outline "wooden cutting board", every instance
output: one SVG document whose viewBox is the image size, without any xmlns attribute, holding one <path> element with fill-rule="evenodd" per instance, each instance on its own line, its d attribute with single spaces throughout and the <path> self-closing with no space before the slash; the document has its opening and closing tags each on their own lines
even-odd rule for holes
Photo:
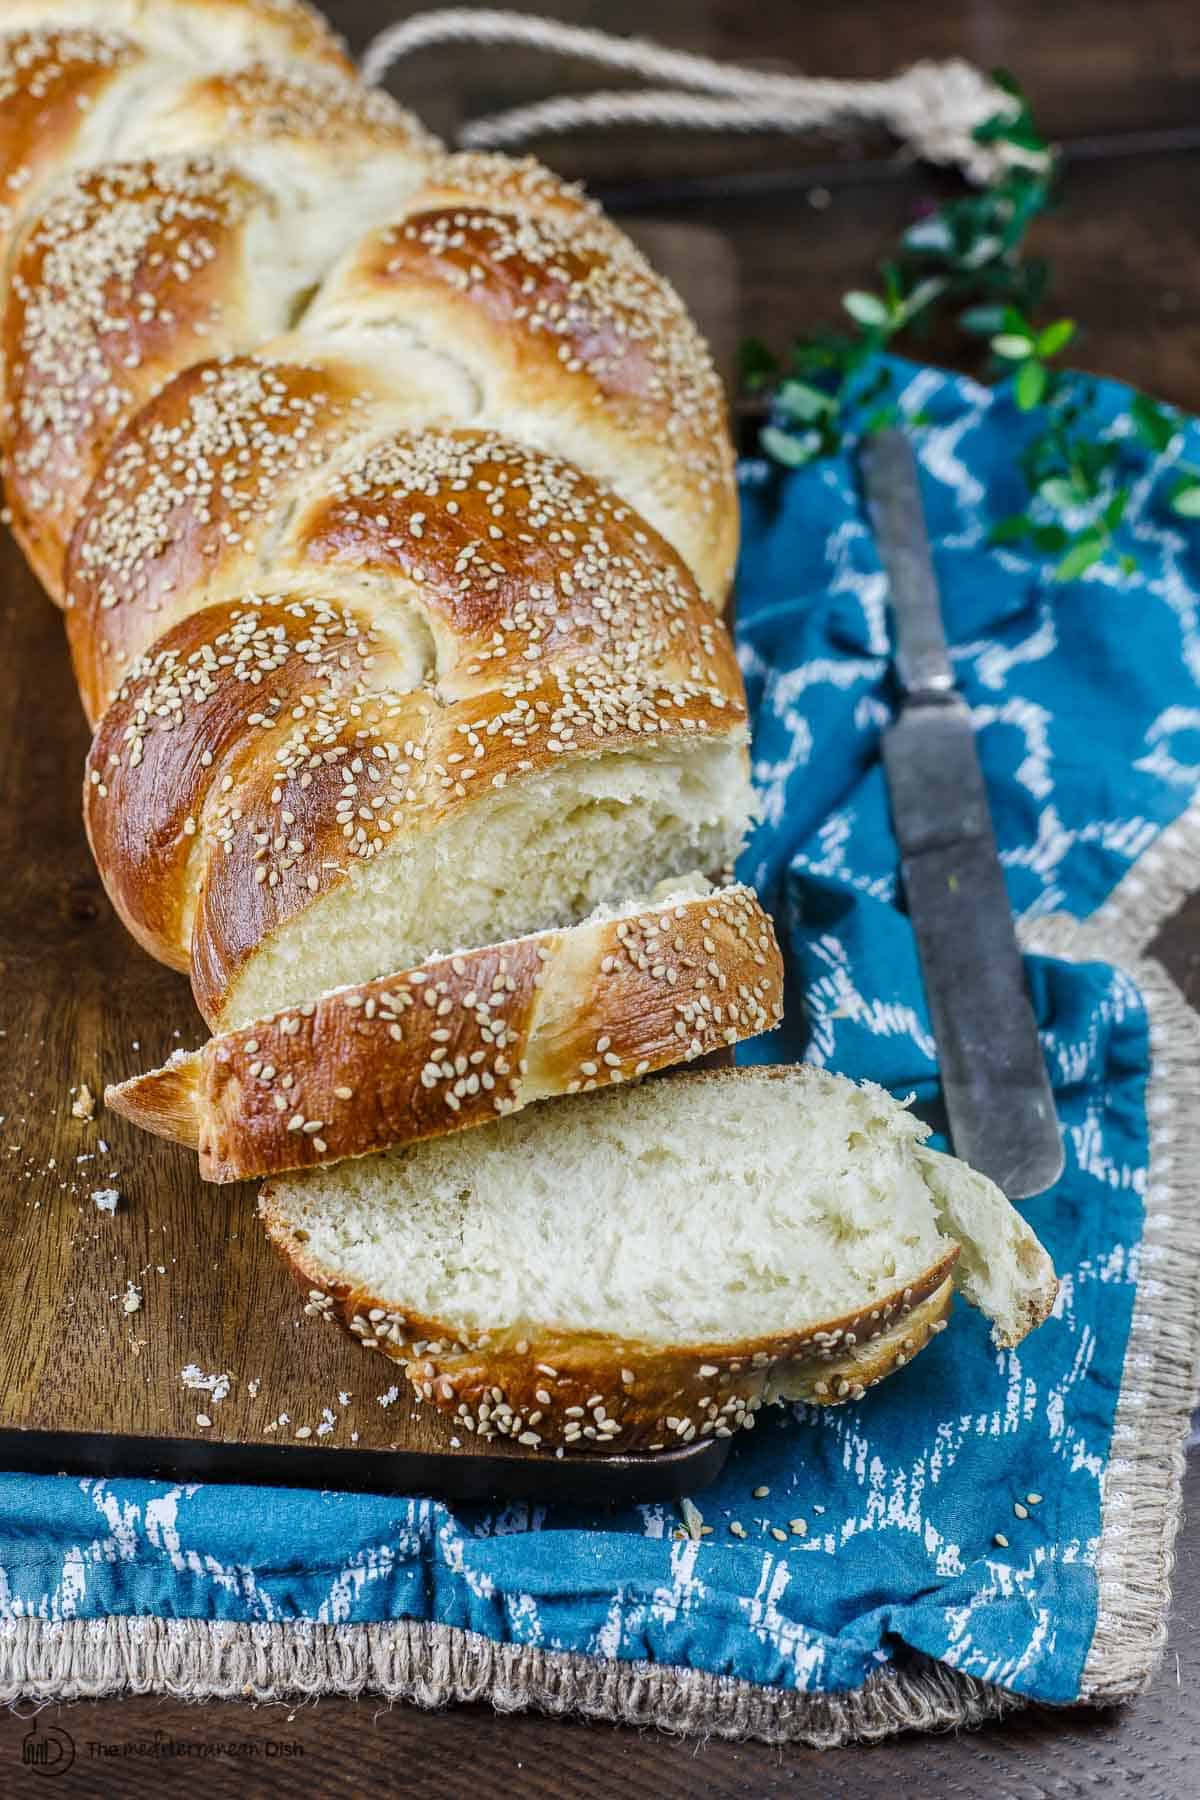
<svg viewBox="0 0 1200 1800">
<path fill-rule="evenodd" d="M 206 1031 L 183 977 L 154 962 L 130 940 L 108 903 L 86 845 L 78 801 L 87 740 L 58 613 L 41 592 L 7 533 L 0 532 L 0 1282 L 8 1303 L 0 1312 L 0 1466 L 444 1493 L 455 1497 L 526 1493 L 601 1500 L 666 1498 L 699 1490 L 720 1468 L 729 1445 L 711 1441 L 658 1457 L 563 1458 L 497 1443 L 484 1455 L 452 1446 L 453 1424 L 431 1409 L 416 1408 L 401 1371 L 304 1311 L 304 1297 L 270 1250 L 255 1218 L 255 1184 L 213 1187 L 199 1182 L 192 1153 L 141 1134 L 101 1107 L 103 1087 L 203 1041 Z M 84 1082 L 98 1101 L 94 1120 L 74 1118 L 71 1106 Z M 92 1195 L 114 1188 L 120 1195 L 115 1214 L 98 1209 Z"/>
</svg>

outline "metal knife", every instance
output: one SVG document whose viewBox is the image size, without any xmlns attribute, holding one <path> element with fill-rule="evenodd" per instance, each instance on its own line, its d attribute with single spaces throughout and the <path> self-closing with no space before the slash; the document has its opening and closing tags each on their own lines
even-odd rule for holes
<svg viewBox="0 0 1200 1800">
<path fill-rule="evenodd" d="M 882 749 L 893 820 L 901 851 L 903 882 L 934 1032 L 954 1152 L 1017 1200 L 1041 1192 L 1056 1182 L 1065 1164 L 1062 1141 L 999 858 L 969 710 L 954 685 L 912 446 L 901 430 L 887 430 L 872 438 L 861 455 L 866 491 L 895 621 L 895 665 L 903 693 L 901 712 L 883 736 Z"/>
</svg>

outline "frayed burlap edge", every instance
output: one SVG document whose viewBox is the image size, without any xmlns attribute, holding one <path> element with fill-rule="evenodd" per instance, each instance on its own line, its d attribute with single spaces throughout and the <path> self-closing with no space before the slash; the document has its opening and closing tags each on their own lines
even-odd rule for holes
<svg viewBox="0 0 1200 1800">
<path fill-rule="evenodd" d="M 1116 914 L 1082 924 L 1060 916 L 1022 933 L 1026 948 L 1069 959 L 1115 962 L 1132 976 L 1145 1000 L 1150 1026 L 1151 1072 L 1147 1087 L 1147 1118 L 1150 1146 L 1136 1297 L 1102 1495 L 1102 1526 L 1096 1566 L 1099 1586 L 1097 1624 L 1082 1676 L 1080 1700 L 1094 1705 L 1127 1699 L 1144 1690 L 1152 1679 L 1165 1647 L 1175 1540 L 1181 1519 L 1186 1440 L 1200 1385 L 1200 1023 L 1162 966 L 1114 941 Z M 1132 929 L 1150 936 L 1157 927 L 1146 918 Z"/>
<path fill-rule="evenodd" d="M 1162 830 L 1087 922 L 1109 934 L 1116 933 L 1119 942 L 1135 955 L 1145 950 L 1161 925 L 1200 887 L 1200 792 L 1185 810 L 1174 822 Z"/>
<path fill-rule="evenodd" d="M 882 1668 L 862 1689 L 842 1694 L 806 1695 L 675 1667 L 619 1662 L 501 1643 L 461 1629 L 409 1620 L 365 1625 L 239 1624 L 123 1617 L 92 1622 L 15 1619 L 0 1626 L 0 1702 L 89 1699 L 120 1694 L 166 1694 L 185 1699 L 289 1700 L 367 1694 L 431 1707 L 453 1702 L 487 1702 L 502 1711 L 537 1709 L 663 1729 L 680 1734 L 801 1742 L 824 1748 L 856 1740 L 875 1741 L 902 1729 L 943 1730 L 975 1724 L 1021 1705 L 1002 1690 L 920 1658 L 909 1669 Z"/>
<path fill-rule="evenodd" d="M 302 1622 L 261 1624 L 114 1616 L 100 1621 L 13 1619 L 0 1623 L 0 1704 L 154 1693 L 189 1699 L 287 1700 L 367 1694 L 434 1707 L 453 1702 L 488 1702 L 501 1711 L 539 1709 L 694 1735 L 804 1743 L 821 1748 L 880 1739 L 903 1730 L 947 1730 L 978 1725 L 1025 1706 L 1021 1697 L 920 1656 L 876 1671 L 859 1691 L 806 1694 L 671 1666 L 624 1662 L 495 1642 L 476 1633 L 415 1620 L 329 1627 Z M 1150 1683 L 1165 1641 L 1174 1540 L 1180 1520 L 1184 1445 L 1200 1369 L 1200 1121 L 1191 1102 L 1200 1052 L 1200 1024 L 1159 965 L 1139 956 L 1133 930 L 1058 917 L 1036 922 L 1020 934 L 1027 949 L 1072 960 L 1118 962 L 1139 984 L 1148 1008 L 1154 1066 L 1148 1090 L 1150 1156 L 1139 1284 L 1103 1495 L 1097 1624 L 1081 1682 L 1080 1701 L 1098 1705 L 1131 1698 Z"/>
</svg>

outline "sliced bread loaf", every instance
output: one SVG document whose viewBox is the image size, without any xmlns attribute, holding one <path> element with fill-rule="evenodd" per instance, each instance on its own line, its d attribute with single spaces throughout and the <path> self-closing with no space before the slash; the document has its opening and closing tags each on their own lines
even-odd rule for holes
<svg viewBox="0 0 1200 1800">
<path fill-rule="evenodd" d="M 270 1237 L 308 1290 L 310 1309 L 342 1322 L 365 1344 L 402 1363 L 417 1395 L 454 1415 L 467 1433 L 551 1448 L 660 1449 L 750 1424 L 764 1400 L 793 1397 L 828 1403 L 853 1397 L 911 1358 L 944 1323 L 953 1283 L 993 1320 L 997 1344 L 1014 1344 L 1049 1313 L 1057 1286 L 1043 1247 L 996 1187 L 961 1163 L 925 1148 L 926 1129 L 885 1092 L 802 1066 L 693 1074 L 555 1103 L 472 1131 L 268 1183 L 259 1204 Z"/>
<path fill-rule="evenodd" d="M 339 990 L 210 1040 L 200 1051 L 178 1054 L 164 1067 L 106 1089 L 106 1104 L 143 1128 L 198 1148 L 201 1176 L 216 1183 L 322 1164 L 487 1123 L 545 1097 L 607 1087 L 717 1050 L 777 1024 L 782 1011 L 782 964 L 770 922 L 746 886 L 713 890 L 698 876 L 660 897 L 600 911 L 574 929 L 543 932 L 479 949 L 463 949 L 393 976 Z"/>
</svg>

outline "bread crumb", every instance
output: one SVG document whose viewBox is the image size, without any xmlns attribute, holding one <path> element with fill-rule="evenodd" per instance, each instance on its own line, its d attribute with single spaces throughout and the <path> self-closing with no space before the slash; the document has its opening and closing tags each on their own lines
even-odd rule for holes
<svg viewBox="0 0 1200 1800">
<path fill-rule="evenodd" d="M 209 1428 L 213 1422 L 207 1414 L 201 1413 L 196 1414 L 196 1425 L 202 1428 Z"/>
<path fill-rule="evenodd" d="M 252 1398 L 257 1397 L 261 1384 L 261 1378 L 255 1378 L 247 1383 L 247 1393 Z"/>
<path fill-rule="evenodd" d="M 770 1490 L 769 1486 L 765 1485 L 761 1485 L 755 1487 L 752 1491 L 752 1497 L 759 1499 L 768 1497 Z"/>
<path fill-rule="evenodd" d="M 90 1121 L 94 1118 L 96 1104 L 94 1096 L 86 1083 L 81 1083 L 71 1107 L 71 1116 L 84 1121 Z"/>
<path fill-rule="evenodd" d="M 801 1537 L 805 1536 L 808 1530 L 807 1521 L 802 1517 L 796 1517 L 789 1521 L 789 1528 L 793 1535 Z"/>
<path fill-rule="evenodd" d="M 141 1289 L 130 1279 L 126 1285 L 126 1290 L 122 1300 L 123 1311 L 127 1314 L 136 1313 L 142 1306 L 143 1298 Z"/>
<path fill-rule="evenodd" d="M 397 1386 L 393 1385 L 386 1393 L 377 1396 L 378 1403 L 385 1408 L 389 1407 L 398 1399 L 400 1390 Z"/>
<path fill-rule="evenodd" d="M 98 1211 L 112 1215 L 116 1212 L 121 1196 L 118 1189 L 109 1187 L 92 1190 L 91 1195 L 92 1202 Z"/>
<path fill-rule="evenodd" d="M 213 1403 L 219 1403 L 225 1399 L 229 1393 L 232 1376 L 229 1372 L 206 1374 L 194 1363 L 186 1366 L 180 1373 L 180 1378 L 186 1388 L 193 1391 L 208 1392 Z"/>
<path fill-rule="evenodd" d="M 744 1539 L 747 1535 L 745 1527 L 739 1521 L 733 1520 L 728 1527 L 731 1534 L 739 1538 Z"/>
</svg>

